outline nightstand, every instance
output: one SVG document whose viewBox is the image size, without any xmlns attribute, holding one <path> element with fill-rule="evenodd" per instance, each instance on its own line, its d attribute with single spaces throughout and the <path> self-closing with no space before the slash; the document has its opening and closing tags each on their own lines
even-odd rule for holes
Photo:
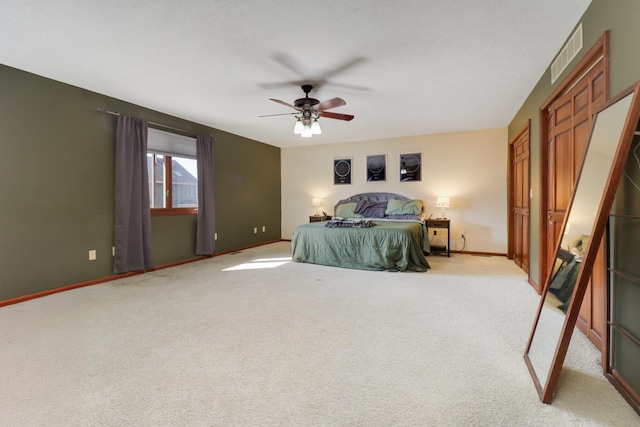
<svg viewBox="0 0 640 427">
<path fill-rule="evenodd" d="M 447 253 L 447 257 L 450 257 L 450 219 L 426 219 L 427 230 L 434 229 L 447 229 L 447 242 L 446 251 L 441 251 Z"/>
<path fill-rule="evenodd" d="M 327 221 L 332 219 L 332 217 L 331 216 L 317 215 L 311 215 L 313 216 L 309 216 L 309 222 L 311 223 L 316 222 Z"/>
</svg>

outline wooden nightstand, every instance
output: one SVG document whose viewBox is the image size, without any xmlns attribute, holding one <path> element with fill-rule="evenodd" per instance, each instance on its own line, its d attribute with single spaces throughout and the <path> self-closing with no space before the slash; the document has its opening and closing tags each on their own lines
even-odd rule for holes
<svg viewBox="0 0 640 427">
<path fill-rule="evenodd" d="M 331 216 L 317 215 L 311 215 L 313 216 L 309 216 L 309 222 L 311 223 L 316 222 L 327 221 L 332 219 L 332 217 Z"/>
<path fill-rule="evenodd" d="M 447 229 L 447 244 L 446 249 L 447 257 L 450 257 L 450 219 L 427 219 L 426 221 L 427 229 Z"/>
</svg>

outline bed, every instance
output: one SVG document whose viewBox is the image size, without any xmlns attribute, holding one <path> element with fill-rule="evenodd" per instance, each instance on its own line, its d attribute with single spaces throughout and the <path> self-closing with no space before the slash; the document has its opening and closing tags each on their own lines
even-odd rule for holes
<svg viewBox="0 0 640 427">
<path fill-rule="evenodd" d="M 422 201 L 410 199 L 398 194 L 377 192 L 356 194 L 337 203 L 334 210 L 335 215 L 333 220 L 300 225 L 294 231 L 292 238 L 292 257 L 295 262 L 309 263 L 355 269 L 385 271 L 407 271 L 424 272 L 430 268 L 424 254 L 430 252 L 428 235 L 422 213 Z"/>
</svg>

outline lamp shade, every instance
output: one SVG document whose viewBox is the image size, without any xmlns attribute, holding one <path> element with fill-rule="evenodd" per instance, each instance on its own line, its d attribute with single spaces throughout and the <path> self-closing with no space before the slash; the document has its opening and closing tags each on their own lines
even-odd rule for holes
<svg viewBox="0 0 640 427">
<path fill-rule="evenodd" d="M 318 197 L 313 197 L 312 200 L 312 206 L 316 208 L 316 210 L 315 215 L 319 215 L 319 207 L 322 206 L 322 198 Z"/>
<path fill-rule="evenodd" d="M 436 206 L 437 207 L 442 208 L 446 208 L 450 207 L 450 199 L 447 197 L 437 197 Z"/>
<path fill-rule="evenodd" d="M 317 119 L 315 119 L 312 124 L 311 126 L 311 130 L 312 134 L 317 135 L 321 134 L 321 128 L 319 123 Z"/>
<path fill-rule="evenodd" d="M 438 219 L 446 219 L 445 212 L 445 208 L 448 208 L 450 205 L 450 199 L 447 197 L 437 197 L 436 206 L 436 207 L 441 208 L 441 215 Z"/>
<path fill-rule="evenodd" d="M 301 134 L 303 130 L 304 126 L 301 120 L 299 119 L 298 119 L 295 124 L 294 129 L 294 134 Z"/>
</svg>

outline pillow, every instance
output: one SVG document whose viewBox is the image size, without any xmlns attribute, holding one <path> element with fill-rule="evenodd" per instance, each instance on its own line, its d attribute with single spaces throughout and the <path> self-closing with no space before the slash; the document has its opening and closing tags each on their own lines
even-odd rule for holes
<svg viewBox="0 0 640 427">
<path fill-rule="evenodd" d="M 422 212 L 423 202 L 420 200 L 412 200 L 404 201 L 396 199 L 389 199 L 386 210 L 386 215 L 405 215 L 407 214 L 418 215 Z"/>
<path fill-rule="evenodd" d="M 366 200 L 362 200 L 358 202 L 354 212 L 363 216 L 367 218 L 384 218 L 387 205 L 386 201 L 381 202 L 377 202 Z"/>
<path fill-rule="evenodd" d="M 341 204 L 336 207 L 335 216 L 343 218 L 361 218 L 363 215 L 356 214 L 354 211 L 358 203 L 352 202 L 354 203 L 349 203 Z"/>
</svg>

